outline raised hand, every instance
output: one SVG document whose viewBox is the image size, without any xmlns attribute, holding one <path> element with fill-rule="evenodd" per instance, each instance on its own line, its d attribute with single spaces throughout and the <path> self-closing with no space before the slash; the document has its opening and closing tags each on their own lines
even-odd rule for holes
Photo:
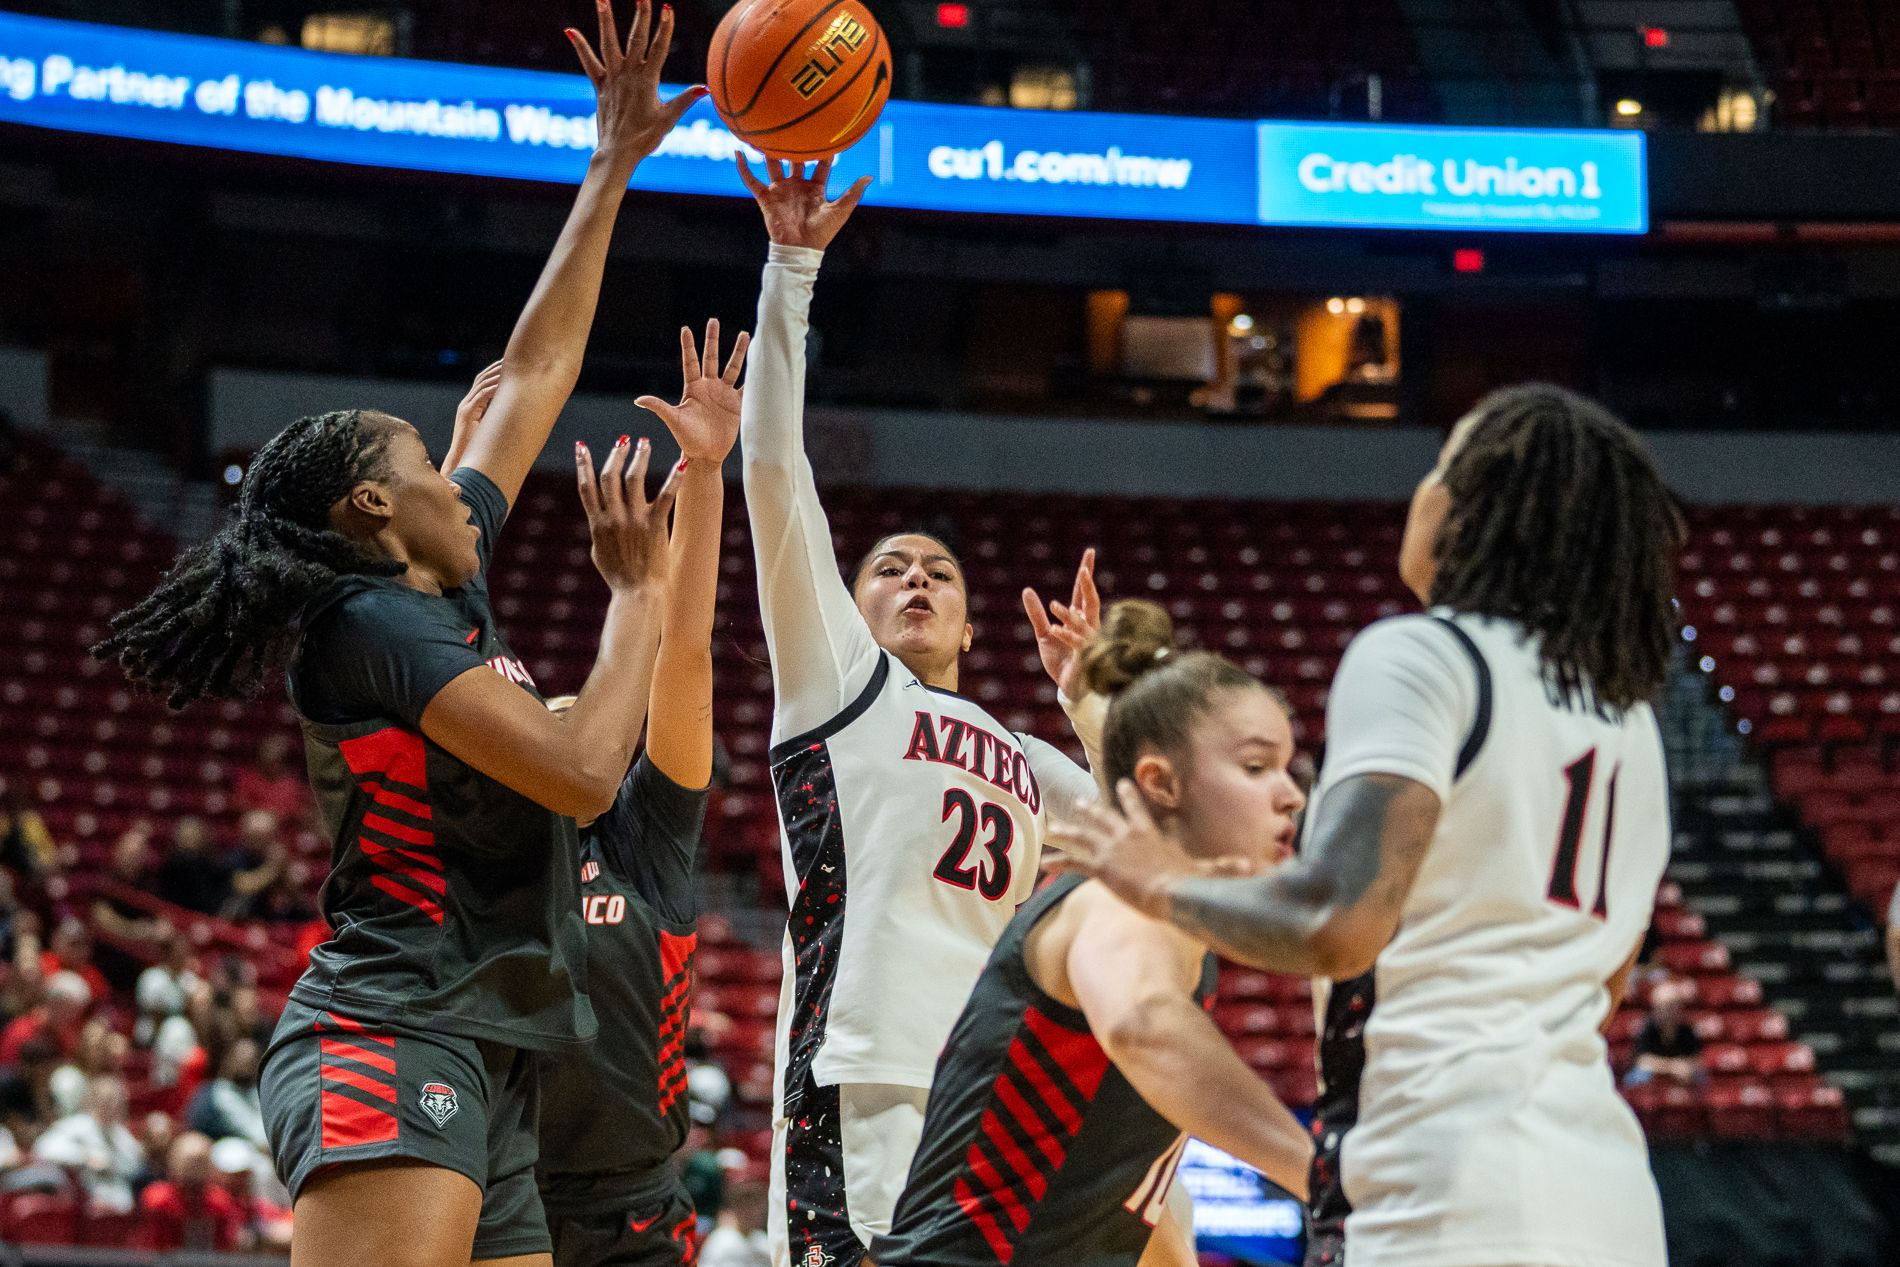
<svg viewBox="0 0 1900 1267">
<path fill-rule="evenodd" d="M 1093 801 L 1074 806 L 1072 820 L 1050 822 L 1046 833 L 1059 852 L 1045 858 L 1055 872 L 1077 871 L 1096 878 L 1130 905 L 1154 919 L 1168 919 L 1169 887 L 1178 879 L 1202 873 L 1195 860 L 1158 830 L 1134 781 L 1123 778 L 1115 789 L 1121 813 Z"/>
<path fill-rule="evenodd" d="M 661 103 L 657 90 L 673 32 L 674 18 L 671 5 L 663 6 L 657 24 L 652 21 L 651 0 L 637 0 L 632 27 L 624 44 L 619 40 L 611 0 L 595 0 L 599 29 L 600 48 L 598 55 L 577 30 L 565 31 L 597 93 L 598 152 L 629 170 L 655 149 L 683 115 L 707 90 L 701 85 L 691 86 L 669 101 Z"/>
<path fill-rule="evenodd" d="M 617 592 L 665 584 L 669 559 L 667 520 L 676 492 L 677 467 L 669 476 L 657 497 L 650 503 L 645 498 L 645 478 L 651 454 L 649 442 L 643 438 L 630 447 L 626 436 L 620 436 L 597 478 L 585 443 L 576 443 L 577 480 L 590 531 L 593 562 L 611 589 Z"/>
<path fill-rule="evenodd" d="M 451 473 L 461 464 L 461 458 L 500 386 L 504 361 L 498 360 L 485 368 L 477 377 L 468 392 L 457 406 L 451 443 L 440 468 L 443 474 Z"/>
<path fill-rule="evenodd" d="M 1095 549 L 1089 548 L 1084 554 L 1075 579 L 1069 604 L 1051 601 L 1048 614 L 1033 589 L 1026 587 L 1022 593 L 1024 608 L 1036 635 L 1038 648 L 1044 668 L 1066 697 L 1076 700 L 1075 677 L 1081 651 L 1100 631 L 1100 596 L 1094 581 Z"/>
<path fill-rule="evenodd" d="M 737 384 L 749 344 L 750 334 L 742 331 L 734 342 L 732 353 L 722 374 L 718 366 L 720 327 L 716 317 L 707 322 L 703 359 L 689 328 L 682 327 L 680 335 L 684 389 L 677 406 L 652 396 L 640 396 L 634 404 L 661 416 L 688 461 L 722 463 L 739 434 L 742 391 Z"/>
<path fill-rule="evenodd" d="M 803 176 L 804 162 L 784 164 L 778 159 L 766 159 L 768 183 L 761 183 L 750 170 L 742 150 L 734 153 L 741 178 L 761 207 L 771 241 L 777 244 L 824 249 L 836 237 L 871 182 L 871 177 L 863 176 L 835 200 L 827 200 L 825 192 L 832 165 L 830 156 L 819 161 L 810 179 Z"/>
</svg>

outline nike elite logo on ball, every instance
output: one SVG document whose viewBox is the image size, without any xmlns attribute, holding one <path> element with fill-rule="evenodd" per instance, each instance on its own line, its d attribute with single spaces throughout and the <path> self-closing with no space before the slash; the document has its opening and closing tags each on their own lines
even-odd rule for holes
<svg viewBox="0 0 1900 1267">
<path fill-rule="evenodd" d="M 720 23 L 709 50 L 707 81 L 716 110 L 735 137 L 772 157 L 814 160 L 843 151 L 866 134 L 883 108 L 891 87 L 890 47 L 879 25 L 861 0 L 739 0 Z"/>
</svg>

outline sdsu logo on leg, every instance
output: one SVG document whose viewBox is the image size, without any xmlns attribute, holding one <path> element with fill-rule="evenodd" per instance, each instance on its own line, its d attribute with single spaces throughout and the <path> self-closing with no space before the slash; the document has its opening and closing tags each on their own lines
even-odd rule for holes
<svg viewBox="0 0 1900 1267">
<path fill-rule="evenodd" d="M 455 1090 L 443 1083 L 430 1083 L 423 1086 L 419 1103 L 440 1129 L 459 1111 Z"/>
<path fill-rule="evenodd" d="M 816 1243 L 809 1245 L 803 1258 L 801 1267 L 827 1267 L 836 1260 L 833 1256 L 827 1254 L 821 1246 Z"/>
</svg>

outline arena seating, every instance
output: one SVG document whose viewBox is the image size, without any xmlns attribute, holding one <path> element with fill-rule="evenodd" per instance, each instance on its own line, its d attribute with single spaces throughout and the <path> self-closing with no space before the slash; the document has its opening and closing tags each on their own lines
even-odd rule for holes
<svg viewBox="0 0 1900 1267">
<path fill-rule="evenodd" d="M 1900 14 L 1889 6 L 1857 0 L 1738 0 L 1736 6 L 1759 62 L 1774 78 L 1776 118 L 1783 127 L 1890 128 L 1900 124 Z"/>
<path fill-rule="evenodd" d="M 1841 867 L 1855 896 L 1881 911 L 1900 876 L 1900 772 L 1890 771 L 1886 750 L 1900 734 L 1900 508 L 1816 510 L 1785 507 L 1698 511 L 1696 541 L 1683 560 L 1682 602 L 1704 660 L 1741 726 L 1756 744 L 1770 751 L 1775 791 L 1798 805 L 1806 821 L 1820 832 L 1828 856 Z"/>
<path fill-rule="evenodd" d="M 1289 118 L 1365 118 L 1366 74 L 1379 74 L 1385 119 L 1412 122 L 1436 120 L 1438 107 L 1401 8 L 1390 0 L 1353 0 L 1321 7 L 1290 2 L 1250 3 L 1245 0 L 1124 0 L 1119 5 L 1062 0 L 1058 5 L 1094 73 L 1094 109 Z M 1230 38 L 1209 44 L 1205 32 L 1226 31 Z M 1143 32 L 1139 41 L 1126 38 L 1131 29 Z"/>
<path fill-rule="evenodd" d="M 1323 739 L 1326 686 L 1352 633 L 1378 617 L 1416 609 L 1394 572 L 1403 509 L 1394 505 L 1280 504 L 838 488 L 826 494 L 840 559 L 853 560 L 882 533 L 920 524 L 955 533 L 968 568 L 976 636 L 962 685 L 1012 726 L 1074 745 L 1020 608 L 1021 585 L 1064 598 L 1084 547 L 1098 546 L 1104 594 L 1149 596 L 1170 608 L 1184 643 L 1219 648 L 1289 693 L 1304 748 Z M 278 697 L 172 713 L 84 655 L 111 615 L 155 581 L 172 546 L 85 473 L 38 448 L 1 489 L 15 511 L 0 578 L 0 777 L 25 788 L 74 855 L 75 883 L 101 864 L 113 835 L 138 818 L 165 828 L 178 813 L 202 813 L 230 833 L 228 771 L 263 735 L 295 721 Z M 1829 812 L 1828 846 L 1855 867 L 1893 867 L 1884 800 L 1896 789 L 1872 744 L 1900 733 L 1900 699 L 1878 681 L 1841 683 L 1833 675 L 1880 673 L 1900 651 L 1885 648 L 1900 576 L 1889 540 L 1900 540 L 1900 513 L 1698 510 L 1695 541 L 1684 563 L 1684 604 L 1721 682 L 1738 684 L 1737 713 L 1788 747 L 1776 774 Z M 1734 861 L 1716 856 L 1732 830 L 1678 839 L 1678 879 L 1658 895 L 1654 973 L 1639 980 L 1609 1033 L 1617 1069 L 1626 1068 L 1651 981 L 1664 972 L 1692 980 L 1708 1079 L 1696 1088 L 1638 1088 L 1629 1098 L 1655 1134 L 1838 1135 L 1847 1129 L 1840 1092 L 1817 1078 L 1815 1052 L 1794 1038 L 1760 978 L 1742 975 L 1695 905 L 1753 902 L 1722 889 Z M 490 575 L 496 606 L 514 645 L 547 693 L 579 688 L 587 672 L 606 595 L 589 562 L 585 523 L 566 478 L 536 474 L 524 491 Z M 749 531 L 737 497 L 729 504 L 715 652 L 719 684 L 715 721 L 731 759 L 729 783 L 708 822 L 713 867 L 757 876 L 767 905 L 777 886 L 778 845 L 765 758 L 771 683 L 758 617 Z M 731 1020 L 713 1039 L 745 1104 L 766 1103 L 781 962 L 769 939 L 744 940 L 716 915 L 702 929 L 697 1006 Z M 1294 1104 L 1311 1103 L 1314 1016 L 1307 982 L 1228 967 L 1222 974 L 1216 1016 L 1246 1058 Z M 236 951 L 269 957 L 285 940 L 278 931 L 207 925 L 200 935 Z M 1856 890 L 1871 897 L 1878 874 L 1866 873 Z"/>
</svg>

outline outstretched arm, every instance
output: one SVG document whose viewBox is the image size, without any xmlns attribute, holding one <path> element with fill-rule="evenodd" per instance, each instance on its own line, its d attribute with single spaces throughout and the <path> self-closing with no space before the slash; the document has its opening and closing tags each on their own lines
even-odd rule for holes
<svg viewBox="0 0 1900 1267">
<path fill-rule="evenodd" d="M 1121 816 L 1097 805 L 1079 806 L 1072 821 L 1051 826 L 1050 838 L 1064 853 L 1053 861 L 1058 870 L 1079 870 L 1095 876 L 1142 912 L 1180 927 L 1223 956 L 1265 970 L 1344 980 L 1365 972 L 1396 931 L 1405 902 L 1436 828 L 1440 806 L 1436 792 L 1399 775 L 1369 774 L 1350 777 L 1326 792 L 1310 835 L 1309 852 L 1263 877 L 1218 879 L 1218 868 L 1192 859 L 1157 831 L 1132 781 L 1121 781 Z"/>
<path fill-rule="evenodd" d="M 723 373 L 719 366 L 719 323 L 715 318 L 707 323 L 703 360 L 690 330 L 681 329 L 681 350 L 685 389 L 677 406 L 649 396 L 635 402 L 661 416 L 684 453 L 677 472 L 679 486 L 671 540 L 671 588 L 652 685 L 646 746 L 649 759 L 660 772 L 682 788 L 703 788 L 710 782 L 713 762 L 713 669 L 710 643 L 716 603 L 724 489 L 722 465 L 739 432 L 742 395 L 736 385 L 747 352 L 748 334 L 740 333 Z"/>
<path fill-rule="evenodd" d="M 596 0 L 601 46 L 598 56 L 575 30 L 566 32 L 597 92 L 598 144 L 568 220 L 506 347 L 498 390 L 462 461 L 492 479 L 511 506 L 527 474 L 545 444 L 577 380 L 592 322 L 615 218 L 636 164 L 653 150 L 705 89 L 696 85 L 663 104 L 656 91 L 669 48 L 674 19 L 669 5 L 652 25 L 650 0 L 637 0 L 633 27 L 624 46 L 619 40 L 610 0 Z"/>
<path fill-rule="evenodd" d="M 1058 700 L 1084 750 L 1100 791 L 1107 792 L 1102 756 L 1102 745 L 1108 701 L 1085 690 L 1077 671 L 1081 653 L 1100 630 L 1100 598 L 1094 579 L 1096 550 L 1092 547 L 1084 551 L 1068 605 L 1052 600 L 1047 611 L 1033 589 L 1027 587 L 1021 592 L 1025 610 L 1035 634 L 1042 663 L 1058 690 Z"/>
<path fill-rule="evenodd" d="M 1101 893 L 1091 903 L 1069 948 L 1067 979 L 1104 1051 L 1147 1102 L 1174 1125 L 1260 1169 L 1271 1181 L 1304 1198 L 1313 1143 L 1305 1130 L 1268 1087 L 1240 1058 L 1194 997 L 1203 950 Z M 1091 899 L 1080 890 L 1070 901 Z"/>
<path fill-rule="evenodd" d="M 535 697 L 484 664 L 465 671 L 437 691 L 418 719 L 425 735 L 461 760 L 552 811 L 580 818 L 596 818 L 614 803 L 644 721 L 667 587 L 668 547 L 665 524 L 676 489 L 670 480 L 651 504 L 645 500 L 644 480 L 651 449 L 643 439 L 634 447 L 621 437 L 597 478 L 586 446 L 576 445 L 577 476 L 593 542 L 592 556 L 611 593 L 594 668 L 565 718 L 557 718 Z"/>
<path fill-rule="evenodd" d="M 825 200 L 828 160 L 807 180 L 800 164 L 787 174 L 776 160 L 767 162 L 769 184 L 758 182 L 739 156 L 740 174 L 762 208 L 772 243 L 764 273 L 741 432 L 744 484 L 757 566 L 763 628 L 773 668 L 775 700 L 772 740 L 775 744 L 824 723 L 846 706 L 870 675 L 879 651 L 842 578 L 804 444 L 805 343 L 811 295 L 824 250 L 848 217 L 868 178 L 834 201 Z"/>
</svg>

